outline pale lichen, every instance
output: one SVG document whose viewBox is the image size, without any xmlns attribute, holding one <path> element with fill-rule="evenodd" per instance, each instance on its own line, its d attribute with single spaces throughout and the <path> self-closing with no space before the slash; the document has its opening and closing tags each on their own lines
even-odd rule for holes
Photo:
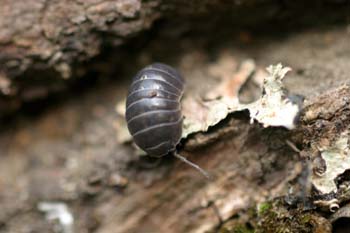
<svg viewBox="0 0 350 233">
<path fill-rule="evenodd" d="M 288 97 L 287 92 L 283 85 L 282 81 L 285 76 L 291 69 L 288 67 L 284 67 L 280 64 L 274 66 L 270 65 L 267 69 L 269 75 L 265 78 L 263 88 L 264 92 L 261 98 L 256 102 L 247 107 L 250 113 L 251 121 L 256 120 L 261 123 L 262 123 L 264 127 L 273 126 L 282 126 L 291 129 L 295 128 L 295 119 L 300 111 L 299 107 L 297 103 L 293 103 Z"/>
<path fill-rule="evenodd" d="M 217 97 L 208 101 L 203 101 L 199 104 L 191 106 L 190 110 L 185 111 L 185 117 L 182 137 L 185 138 L 190 134 L 198 132 L 206 132 L 208 128 L 215 125 L 222 120 L 226 118 L 228 114 L 239 111 L 248 110 L 250 114 L 251 122 L 257 121 L 265 127 L 274 126 L 281 126 L 290 129 L 295 128 L 295 120 L 299 113 L 300 109 L 299 104 L 291 101 L 285 88 L 282 81 L 285 76 L 291 69 L 288 67 L 284 67 L 280 64 L 268 66 L 267 70 L 269 74 L 265 75 L 262 88 L 263 92 L 262 96 L 255 102 L 248 104 L 243 104 L 239 102 L 238 95 L 240 89 L 254 72 L 256 68 L 253 60 L 248 60 L 242 64 L 239 71 L 229 80 L 225 80 L 208 95 Z M 190 102 L 188 97 L 184 102 L 185 105 Z"/>
<path fill-rule="evenodd" d="M 345 130 L 340 136 L 331 146 L 327 147 L 319 148 L 321 155 L 324 160 L 326 164 L 326 170 L 322 176 L 313 175 L 312 182 L 316 189 L 320 191 L 321 193 L 326 194 L 337 191 L 337 187 L 335 181 L 336 178 L 350 168 L 349 138 L 349 132 Z"/>
</svg>

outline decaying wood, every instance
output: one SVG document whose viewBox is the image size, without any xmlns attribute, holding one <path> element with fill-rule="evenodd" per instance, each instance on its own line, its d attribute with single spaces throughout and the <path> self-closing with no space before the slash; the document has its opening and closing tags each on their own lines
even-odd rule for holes
<svg viewBox="0 0 350 233">
<path fill-rule="evenodd" d="M 171 158 L 166 158 L 157 165 L 145 158 L 139 158 L 131 146 L 119 144 L 116 135 L 121 132 L 110 126 L 118 128 L 115 107 L 117 101 L 125 97 L 127 84 L 121 86 L 117 84 L 97 89 L 92 93 L 51 110 L 36 119 L 21 124 L 15 129 L 1 134 L 0 199 L 2 210 L 0 217 L 0 229 L 5 232 L 15 232 L 28 227 L 36 231 L 49 232 L 57 222 L 46 221 L 44 213 L 39 212 L 37 204 L 45 202 L 58 202 L 66 205 L 74 218 L 75 232 L 93 231 L 100 232 L 196 232 L 223 230 L 248 229 L 255 228 L 267 233 L 268 227 L 283 227 L 283 225 L 271 225 L 271 222 L 280 223 L 297 216 L 302 217 L 292 225 L 284 225 L 295 232 L 309 232 L 313 229 L 329 229 L 330 223 L 327 217 L 331 215 L 327 203 L 336 197 L 340 206 L 349 200 L 345 178 L 339 185 L 339 192 L 336 196 L 311 198 L 313 194 L 305 187 L 312 171 L 312 167 L 308 170 L 303 161 L 308 157 L 313 156 L 310 143 L 331 133 L 336 134 L 346 127 L 347 111 L 347 68 L 348 57 L 344 56 L 340 59 L 331 59 L 348 46 L 344 29 L 320 32 L 307 32 L 297 37 L 292 36 L 283 43 L 284 51 L 280 45 L 272 45 L 268 48 L 262 47 L 255 56 L 257 65 L 264 66 L 266 61 L 279 60 L 295 69 L 286 79 L 287 88 L 292 92 L 306 96 L 305 108 L 299 127 L 292 131 L 280 128 L 264 128 L 258 124 L 251 124 L 246 113 L 235 113 L 206 133 L 195 135 L 184 142 L 183 154 L 213 174 L 214 180 L 208 181 L 184 164 Z M 181 55 L 185 62 L 179 64 L 179 68 L 187 79 L 188 91 L 205 90 L 210 87 L 201 82 L 204 74 L 212 84 L 217 82 L 216 78 L 201 72 L 209 64 L 223 65 L 222 58 L 239 62 L 240 50 L 216 50 L 218 60 L 210 60 L 202 50 L 190 51 Z M 304 43 L 311 42 L 317 37 L 325 46 L 318 50 L 319 54 L 309 61 L 312 48 L 304 47 Z M 306 156 L 290 148 L 286 140 L 293 142 Z M 327 121 L 326 128 L 320 128 L 319 120 Z M 303 219 L 311 220 L 311 225 L 303 226 Z M 345 125 L 339 128 L 338 117 Z M 330 66 L 322 66 L 326 60 Z M 304 215 L 299 215 L 300 207 Z M 278 219 L 270 218 L 279 215 Z"/>
<path fill-rule="evenodd" d="M 304 95 L 305 103 L 298 126 L 292 131 L 279 127 L 264 127 L 256 122 L 251 124 L 248 112 L 235 112 L 205 132 L 195 133 L 180 143 L 180 153 L 213 174 L 214 180 L 207 180 L 185 164 L 170 157 L 157 161 L 138 155 L 132 145 L 118 141 L 122 133 L 116 104 L 125 98 L 128 81 L 96 87 L 89 94 L 82 94 L 31 118 L 25 118 L 0 133 L 0 232 L 130 232 L 253 232 L 274 232 L 322 232 L 330 233 L 332 226 L 341 218 L 348 217 L 349 185 L 348 170 L 335 179 L 336 192 L 325 194 L 313 187 L 314 176 L 322 174 L 326 168 L 322 155 L 349 130 L 349 89 L 350 58 L 348 28 L 339 24 L 336 28 L 310 29 L 300 32 L 287 34 L 285 38 L 259 37 L 250 32 L 234 33 L 220 39 L 225 43 L 212 44 L 209 36 L 179 38 L 171 34 L 149 42 L 138 55 L 125 56 L 123 66 L 127 71 L 123 76 L 127 79 L 136 72 L 133 60 L 139 65 L 154 60 L 153 54 L 162 61 L 169 61 L 182 72 L 187 82 L 187 93 L 198 95 L 199 99 L 212 91 L 220 82 L 220 77 L 232 77 L 232 73 L 246 74 L 238 68 L 248 59 L 253 59 L 258 70 L 280 62 L 294 69 L 285 79 L 286 88 L 292 93 Z M 17 1 L 1 0 L 0 19 L 0 57 L 1 65 L 0 85 L 7 104 L 8 96 L 23 88 L 33 93 L 48 93 L 49 84 L 41 81 L 47 78 L 61 79 L 77 72 L 80 63 L 100 54 L 101 45 L 126 43 L 130 37 L 147 28 L 160 16 L 177 14 L 179 9 L 184 10 L 180 17 L 191 18 L 199 3 L 172 1 L 146 1 L 141 3 L 136 1 L 35 1 L 36 4 L 21 4 Z M 253 82 L 247 82 L 238 93 L 240 100 L 253 101 L 262 94 Z M 196 13 L 196 19 L 203 19 L 217 1 L 207 1 Z M 31 79 L 39 71 L 43 71 L 40 81 L 18 85 L 23 77 Z M 61 215 L 49 219 L 50 208 L 61 208 Z M 72 218 L 73 222 L 60 220 L 62 213 Z M 108 58 L 109 67 L 114 67 L 113 59 Z M 48 74 L 47 70 L 55 70 L 54 74 Z M 25 20 L 14 21 L 15 16 Z M 333 5 L 333 1 L 322 1 Z M 37 89 L 27 88 L 26 84 Z"/>
</svg>

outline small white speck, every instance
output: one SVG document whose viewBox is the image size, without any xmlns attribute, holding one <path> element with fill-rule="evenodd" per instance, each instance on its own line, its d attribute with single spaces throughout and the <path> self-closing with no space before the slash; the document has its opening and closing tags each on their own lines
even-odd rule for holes
<svg viewBox="0 0 350 233">
<path fill-rule="evenodd" d="M 46 219 L 50 221 L 54 220 L 58 220 L 60 226 L 63 233 L 73 233 L 73 226 L 74 220 L 73 216 L 65 203 L 57 202 L 40 202 L 37 207 L 39 211 L 41 211 L 45 213 L 45 215 Z"/>
</svg>

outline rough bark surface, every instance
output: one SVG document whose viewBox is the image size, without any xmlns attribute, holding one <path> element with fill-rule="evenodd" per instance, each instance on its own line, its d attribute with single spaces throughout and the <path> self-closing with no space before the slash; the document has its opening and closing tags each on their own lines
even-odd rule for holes
<svg viewBox="0 0 350 233">
<path fill-rule="evenodd" d="M 18 96 L 18 100 L 29 100 L 41 97 L 46 97 L 48 93 L 55 92 L 62 90 L 62 80 L 83 75 L 87 69 L 83 67 L 78 71 L 73 67 L 101 53 L 102 44 L 108 43 L 114 46 L 124 43 L 127 38 L 151 26 L 152 22 L 161 15 L 155 8 L 160 4 L 156 1 L 150 1 L 142 3 L 138 0 L 104 1 L 93 0 L 89 1 L 35 1 L 14 1 L 2 0 L 0 12 L 0 75 L 2 96 Z M 29 77 L 27 81 L 16 83 L 14 79 L 23 75 Z M 44 73 L 45 79 L 39 75 Z M 4 106 L 5 110 L 10 106 Z"/>
<path fill-rule="evenodd" d="M 238 31 L 243 27 L 254 28 L 261 30 L 259 25 L 266 25 L 263 30 L 283 29 L 285 23 L 289 26 L 295 27 L 301 25 L 307 26 L 317 19 L 317 23 L 341 21 L 347 17 L 347 1 L 331 0 L 315 1 L 279 1 L 275 0 L 213 1 L 171 1 L 151 0 L 147 1 L 133 0 L 86 0 L 59 0 L 55 1 L 39 0 L 20 1 L 0 0 L 0 107 L 2 114 L 18 109 L 22 104 L 39 98 L 44 98 L 53 93 L 61 92 L 71 86 L 73 81 L 92 71 L 106 69 L 112 70 L 115 66 L 105 65 L 101 68 L 101 60 L 90 60 L 110 49 L 122 45 L 135 42 L 129 40 L 149 28 L 156 20 L 163 19 L 170 23 L 160 30 L 168 31 L 172 37 L 184 36 L 189 33 L 196 34 L 206 37 L 210 31 L 217 30 L 216 25 L 221 25 L 223 31 Z M 123 66 L 125 53 L 114 51 L 114 62 Z M 138 50 L 142 48 L 143 41 L 137 41 L 140 45 L 128 45 L 127 51 L 133 48 Z"/>
<path fill-rule="evenodd" d="M 92 63 L 100 72 L 87 74 L 103 79 L 106 74 L 118 77 L 116 81 L 105 81 L 83 93 L 74 93 L 43 111 L 34 111 L 34 116 L 17 116 L 15 121 L 2 127 L 0 135 L 0 232 L 63 232 L 58 221 L 47 220 L 37 206 L 44 202 L 59 202 L 66 205 L 74 218 L 73 232 L 253 232 L 333 232 L 341 232 L 342 226 L 349 224 L 347 203 L 350 199 L 348 171 L 335 181 L 340 191 L 328 196 L 322 196 L 310 187 L 310 177 L 318 165 L 314 144 L 328 144 L 337 139 L 340 133 L 349 128 L 349 93 L 350 53 L 348 28 L 342 24 L 272 35 L 257 33 L 258 29 L 242 30 L 224 30 L 216 35 L 193 34 L 178 26 L 177 18 L 166 22 L 140 47 L 129 46 L 127 52 L 114 48 Z M 206 72 L 209 65 L 217 64 L 219 68 L 229 55 L 238 65 L 248 58 L 254 59 L 257 66 L 262 67 L 281 62 L 294 70 L 285 80 L 289 92 L 305 95 L 305 104 L 298 127 L 292 131 L 281 128 L 264 128 L 258 124 L 251 124 L 245 112 L 234 113 L 206 133 L 193 135 L 183 143 L 181 153 L 211 173 L 214 180 L 207 180 L 191 168 L 171 157 L 162 159 L 159 163 L 137 155 L 131 145 L 118 143 L 116 104 L 124 98 L 132 75 L 142 66 L 156 60 L 166 62 L 181 70 L 187 82 L 187 92 L 206 92 L 217 82 L 217 78 Z M 42 80 L 53 78 L 56 90 L 57 79 L 63 78 L 66 72 L 78 72 L 80 65 L 74 66 L 75 62 L 81 63 L 97 55 L 103 43 L 116 44 L 123 43 L 136 33 L 150 26 L 156 18 L 183 10 L 180 15 L 188 20 L 196 13 L 197 25 L 207 26 L 200 23 L 213 6 L 227 6 L 226 1 L 190 2 L 168 1 L 164 2 L 152 1 L 140 2 L 134 1 L 37 1 L 33 4 L 1 0 L 0 37 L 1 82 L 6 84 L 3 95 L 14 89 L 37 90 L 44 90 L 46 94 L 51 84 Z M 329 201 L 336 198 L 341 209 L 334 214 L 329 211 Z M 347 6 L 347 1 L 322 1 L 322 6 Z M 120 71 L 115 72 L 115 51 L 121 51 L 123 61 L 118 60 Z M 252 9 L 258 4 L 276 1 L 242 1 Z M 11 97 L 3 97 L 4 109 L 8 109 L 9 102 L 16 94 Z M 300 152 L 290 147 L 288 141 L 293 142 Z M 18 80 L 12 85 L 5 80 L 13 80 Z M 285 6 L 292 6 L 286 1 L 282 1 Z M 250 21 L 242 20 L 246 26 Z M 199 141 L 205 143 L 196 147 Z M 16 16 L 23 20 L 15 21 Z M 251 89 L 253 97 L 256 90 Z M 29 80 L 20 82 L 24 77 Z M 31 74 L 40 74 L 37 78 Z M 182 36 L 184 30 L 188 35 Z"/>
</svg>

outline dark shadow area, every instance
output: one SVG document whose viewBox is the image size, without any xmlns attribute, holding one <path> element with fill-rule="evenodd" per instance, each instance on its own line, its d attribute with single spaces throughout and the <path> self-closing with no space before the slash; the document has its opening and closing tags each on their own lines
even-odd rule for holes
<svg viewBox="0 0 350 233">
<path fill-rule="evenodd" d="M 349 233 L 350 231 L 350 218 L 340 218 L 334 222 L 333 225 L 333 233 Z"/>
</svg>

